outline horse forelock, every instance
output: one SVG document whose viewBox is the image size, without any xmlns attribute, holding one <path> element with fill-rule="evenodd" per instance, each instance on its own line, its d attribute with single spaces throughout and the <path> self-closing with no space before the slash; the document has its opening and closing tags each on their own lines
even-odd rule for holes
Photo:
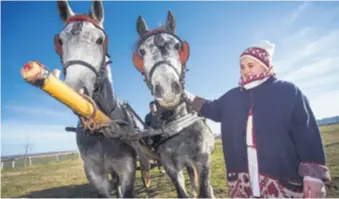
<svg viewBox="0 0 339 199">
<path fill-rule="evenodd" d="M 161 27 L 158 27 L 154 29 L 148 31 L 143 34 L 144 35 L 139 35 L 138 39 L 137 40 L 134 44 L 133 47 L 134 45 L 134 50 L 138 50 L 137 49 L 141 44 L 145 42 L 145 39 L 151 35 L 156 33 L 159 32 L 164 32 L 164 33 L 166 32 L 166 28 L 163 26 L 159 26 Z"/>
</svg>

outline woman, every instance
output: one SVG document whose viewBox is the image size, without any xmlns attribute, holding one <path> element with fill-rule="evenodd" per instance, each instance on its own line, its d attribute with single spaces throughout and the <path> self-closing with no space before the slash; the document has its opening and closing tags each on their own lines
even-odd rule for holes
<svg viewBox="0 0 339 199">
<path fill-rule="evenodd" d="M 262 41 L 259 46 L 251 47 L 245 50 L 240 57 L 240 71 L 241 77 L 239 82 L 240 86 L 232 89 L 216 100 L 207 100 L 186 91 L 189 100 L 192 104 L 193 108 L 203 116 L 221 124 L 223 148 L 226 165 L 230 197 L 325 197 L 326 193 L 324 181 L 330 181 L 329 169 L 325 166 L 325 157 L 320 132 L 308 101 L 299 88 L 292 83 L 280 80 L 275 77 L 272 62 L 272 58 L 275 46 L 267 41 Z"/>
</svg>

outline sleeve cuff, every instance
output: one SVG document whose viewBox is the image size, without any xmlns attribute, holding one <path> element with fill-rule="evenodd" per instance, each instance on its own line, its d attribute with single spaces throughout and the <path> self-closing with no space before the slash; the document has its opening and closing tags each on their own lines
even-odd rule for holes
<svg viewBox="0 0 339 199">
<path fill-rule="evenodd" d="M 307 176 L 309 176 L 315 178 L 320 179 L 324 181 L 331 181 L 331 179 L 328 167 L 327 167 L 324 165 L 313 163 L 301 163 L 299 167 L 299 174 L 304 177 Z"/>
</svg>

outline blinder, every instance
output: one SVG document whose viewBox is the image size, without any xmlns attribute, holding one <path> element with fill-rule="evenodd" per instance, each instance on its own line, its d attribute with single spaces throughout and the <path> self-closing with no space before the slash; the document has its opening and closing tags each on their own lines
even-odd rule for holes
<svg viewBox="0 0 339 199">
<path fill-rule="evenodd" d="M 165 30 L 166 29 L 159 28 L 148 32 L 145 36 L 143 36 L 141 41 L 145 41 L 148 38 L 154 35 L 162 33 L 166 33 L 171 35 L 175 37 L 179 40 L 181 45 L 178 50 L 181 64 L 184 65 L 187 61 L 189 57 L 189 46 L 188 42 L 185 41 L 180 39 L 180 38 L 172 33 Z M 137 50 L 135 51 L 133 53 L 133 62 L 135 66 L 139 72 L 144 73 L 144 62 L 143 57 Z"/>
</svg>

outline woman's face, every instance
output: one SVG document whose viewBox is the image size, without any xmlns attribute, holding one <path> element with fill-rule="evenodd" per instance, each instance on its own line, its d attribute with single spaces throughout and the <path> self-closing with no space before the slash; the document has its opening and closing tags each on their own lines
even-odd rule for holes
<svg viewBox="0 0 339 199">
<path fill-rule="evenodd" d="M 264 66 L 259 62 L 255 60 L 250 58 L 251 57 L 243 57 L 240 61 L 240 69 L 241 77 L 244 78 L 255 75 L 259 75 L 265 72 L 266 70 Z"/>
</svg>

